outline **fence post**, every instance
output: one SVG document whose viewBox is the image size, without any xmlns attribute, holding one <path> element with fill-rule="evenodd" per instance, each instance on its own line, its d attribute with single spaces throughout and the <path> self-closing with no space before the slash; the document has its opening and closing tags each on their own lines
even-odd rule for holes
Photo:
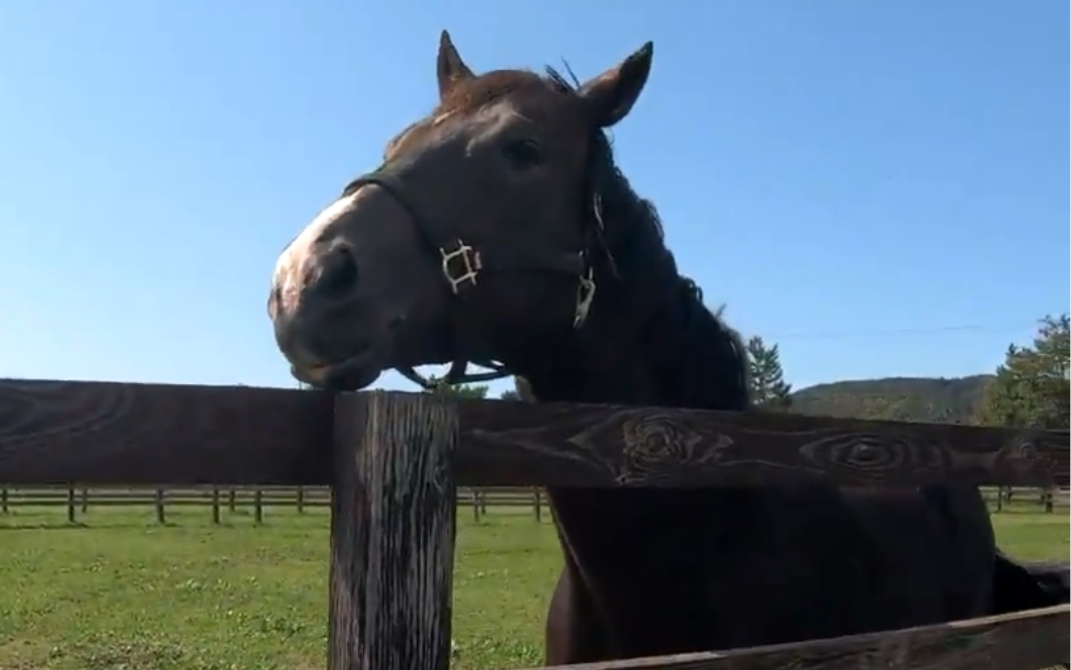
<svg viewBox="0 0 1071 670">
<path fill-rule="evenodd" d="M 4 487 L 0 489 L 0 513 L 7 514 L 9 513 L 8 498 L 8 488 Z"/>
<path fill-rule="evenodd" d="M 451 457 L 459 436 L 456 404 L 438 394 L 373 393 L 343 393 L 336 397 L 334 427 L 334 484 L 332 495 L 328 670 L 448 670 L 450 657 L 452 585 L 456 507 L 456 486 L 451 466 Z"/>
<path fill-rule="evenodd" d="M 67 522 L 72 524 L 76 522 L 76 490 L 73 484 L 69 484 L 67 491 Z"/>
<path fill-rule="evenodd" d="M 166 497 L 166 490 L 162 488 L 157 488 L 155 491 L 155 506 L 157 522 L 160 524 L 166 524 L 165 495 Z"/>
<path fill-rule="evenodd" d="M 254 522 L 257 526 L 263 523 L 263 490 L 259 487 L 254 490 Z"/>
<path fill-rule="evenodd" d="M 296 493 L 296 500 L 297 512 L 300 514 L 304 513 L 304 488 L 298 485 Z"/>
<path fill-rule="evenodd" d="M 542 490 L 536 487 L 533 492 L 533 501 L 535 517 L 537 523 L 542 521 Z"/>
<path fill-rule="evenodd" d="M 213 486 L 211 493 L 211 503 L 212 511 L 211 509 L 212 523 L 215 525 L 219 525 L 221 521 L 220 508 L 220 491 L 218 486 Z"/>
</svg>

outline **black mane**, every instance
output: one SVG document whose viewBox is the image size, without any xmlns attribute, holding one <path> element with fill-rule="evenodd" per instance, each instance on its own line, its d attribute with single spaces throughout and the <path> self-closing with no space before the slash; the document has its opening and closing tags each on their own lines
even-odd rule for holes
<svg viewBox="0 0 1071 670">
<path fill-rule="evenodd" d="M 592 135 L 589 163 L 590 188 L 600 195 L 606 243 L 611 259 L 609 268 L 603 268 L 602 285 L 615 281 L 620 285 L 605 298 L 615 302 L 614 311 L 632 321 L 631 328 L 642 333 L 647 343 L 646 354 L 658 357 L 663 364 L 659 402 L 666 405 L 714 409 L 745 409 L 749 403 L 748 369 L 746 355 L 738 334 L 704 305 L 702 291 L 693 280 L 680 274 L 674 256 L 665 244 L 663 226 L 653 203 L 637 195 L 614 161 L 611 141 L 605 131 L 599 130 Z"/>
</svg>

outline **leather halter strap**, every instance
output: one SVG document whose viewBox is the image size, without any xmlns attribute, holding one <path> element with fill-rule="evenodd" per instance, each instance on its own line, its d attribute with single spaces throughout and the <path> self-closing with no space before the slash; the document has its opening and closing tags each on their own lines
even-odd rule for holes
<svg viewBox="0 0 1071 670">
<path fill-rule="evenodd" d="M 451 232 L 435 218 L 423 216 L 405 195 L 404 185 L 396 175 L 382 169 L 354 179 L 344 190 L 343 195 L 347 195 L 366 185 L 375 185 L 387 192 L 409 214 L 429 251 L 439 256 L 442 273 L 455 299 L 462 299 L 465 293 L 478 285 L 479 276 L 487 272 L 540 271 L 576 276 L 578 282 L 573 327 L 580 328 L 586 321 L 595 293 L 596 286 L 587 250 L 569 252 L 514 246 L 474 246 Z M 485 381 L 506 377 L 512 374 L 495 361 L 471 361 L 458 358 L 454 360 L 446 377 L 433 382 L 420 375 L 411 367 L 399 367 L 397 372 L 428 390 L 443 384 Z M 492 372 L 467 374 L 468 362 L 491 368 Z"/>
</svg>

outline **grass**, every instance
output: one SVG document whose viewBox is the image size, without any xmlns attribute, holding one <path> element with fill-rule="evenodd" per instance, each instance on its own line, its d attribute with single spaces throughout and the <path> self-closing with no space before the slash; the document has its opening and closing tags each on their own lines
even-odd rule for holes
<svg viewBox="0 0 1071 670">
<path fill-rule="evenodd" d="M 207 507 L 169 509 L 169 525 L 157 526 L 151 508 L 90 508 L 83 526 L 68 526 L 62 508 L 16 508 L 0 519 L 0 670 L 309 670 L 325 666 L 327 550 L 326 512 L 320 508 L 299 516 L 292 508 L 266 509 L 266 525 L 256 528 L 247 512 L 230 513 L 224 526 L 212 527 Z M 560 559 L 551 525 L 536 523 L 528 509 L 495 509 L 478 524 L 460 513 L 455 585 L 454 666 L 457 670 L 498 669 L 540 664 L 543 617 Z M 1068 558 L 1069 538 L 1068 511 L 1052 513 L 1012 512 L 994 516 L 1002 546 L 1021 558 Z"/>
</svg>

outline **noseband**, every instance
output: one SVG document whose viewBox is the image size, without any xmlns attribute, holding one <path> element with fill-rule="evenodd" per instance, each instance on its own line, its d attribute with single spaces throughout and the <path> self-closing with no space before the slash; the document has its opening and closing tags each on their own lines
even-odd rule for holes
<svg viewBox="0 0 1071 670">
<path fill-rule="evenodd" d="M 581 328 L 586 322 L 594 297 L 596 288 L 589 250 L 567 252 L 517 247 L 490 246 L 477 248 L 445 229 L 436 219 L 422 216 L 405 195 L 403 182 L 394 174 L 383 168 L 353 180 L 343 191 L 343 197 L 350 195 L 364 185 L 376 185 L 385 191 L 406 210 L 428 249 L 440 259 L 442 273 L 455 301 L 463 299 L 466 293 L 478 285 L 478 278 L 485 272 L 541 271 L 575 276 L 578 282 L 573 323 L 574 328 Z M 441 380 L 430 381 L 408 366 L 396 368 L 401 375 L 426 389 L 432 389 L 442 385 L 487 381 L 507 377 L 512 373 L 496 361 L 473 361 L 459 357 L 452 362 L 447 375 Z M 602 237 L 602 215 L 601 200 L 596 193 L 593 204 L 600 244 Z M 467 367 L 470 362 L 489 368 L 492 372 L 468 374 Z"/>
</svg>

